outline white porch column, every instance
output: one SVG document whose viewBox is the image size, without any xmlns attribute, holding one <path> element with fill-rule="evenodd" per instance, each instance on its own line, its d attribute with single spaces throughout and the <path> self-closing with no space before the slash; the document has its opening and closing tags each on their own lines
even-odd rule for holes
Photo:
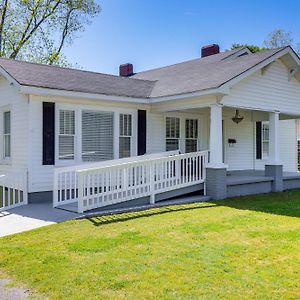
<svg viewBox="0 0 300 300">
<path fill-rule="evenodd" d="M 272 191 L 283 191 L 283 167 L 280 161 L 280 151 L 279 132 L 280 128 L 279 127 L 279 112 L 270 112 L 269 115 L 269 162 L 265 166 L 265 175 L 269 177 L 273 177 Z"/>
<path fill-rule="evenodd" d="M 214 104 L 210 106 L 210 160 L 209 167 L 212 168 L 222 168 L 226 167 L 223 162 L 223 140 L 222 117 L 222 105 L 218 104 Z"/>
<path fill-rule="evenodd" d="M 270 112 L 269 115 L 269 160 L 268 164 L 273 165 L 281 165 L 280 158 L 280 152 L 279 131 L 279 112 Z"/>
<path fill-rule="evenodd" d="M 206 168 L 206 189 L 207 195 L 216 200 L 223 199 L 227 197 L 227 186 L 226 182 L 227 166 L 223 162 L 223 139 L 222 116 L 222 105 L 218 104 L 213 104 L 210 108 L 210 161 Z"/>
</svg>

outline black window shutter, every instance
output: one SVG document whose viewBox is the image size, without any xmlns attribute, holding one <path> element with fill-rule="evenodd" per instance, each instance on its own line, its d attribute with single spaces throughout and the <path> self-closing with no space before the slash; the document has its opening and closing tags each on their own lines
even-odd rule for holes
<svg viewBox="0 0 300 300">
<path fill-rule="evenodd" d="M 43 165 L 54 165 L 55 163 L 55 103 L 45 102 L 43 102 Z"/>
<path fill-rule="evenodd" d="M 256 122 L 256 159 L 262 159 L 262 122 Z"/>
<path fill-rule="evenodd" d="M 144 155 L 146 152 L 146 110 L 138 110 L 138 155 Z"/>
</svg>

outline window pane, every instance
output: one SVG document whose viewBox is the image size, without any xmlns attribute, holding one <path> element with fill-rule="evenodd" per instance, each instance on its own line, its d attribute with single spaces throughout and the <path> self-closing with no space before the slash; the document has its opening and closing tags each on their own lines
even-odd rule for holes
<svg viewBox="0 0 300 300">
<path fill-rule="evenodd" d="M 263 157 L 268 157 L 269 153 L 269 142 L 263 142 L 262 145 L 262 151 Z"/>
<path fill-rule="evenodd" d="M 166 142 L 166 151 L 171 151 L 180 149 L 179 148 L 179 140 L 177 139 L 167 139 Z"/>
<path fill-rule="evenodd" d="M 197 140 L 195 139 L 186 139 L 186 148 L 185 152 L 187 153 L 192 152 L 196 152 L 197 150 Z"/>
<path fill-rule="evenodd" d="M 9 135 L 5 135 L 4 138 L 4 157 L 10 157 L 11 155 L 11 136 Z"/>
<path fill-rule="evenodd" d="M 166 138 L 179 138 L 180 136 L 180 120 L 179 118 L 171 117 L 167 117 L 166 120 Z"/>
<path fill-rule="evenodd" d="M 120 137 L 119 140 L 119 158 L 131 157 L 131 138 L 129 137 Z"/>
<path fill-rule="evenodd" d="M 10 111 L 6 111 L 8 112 L 4 112 L 4 134 L 10 134 L 11 130 L 11 123 L 10 118 L 11 114 Z"/>
<path fill-rule="evenodd" d="M 132 116 L 129 114 L 120 114 L 120 132 L 120 136 L 131 136 L 132 134 Z"/>
<path fill-rule="evenodd" d="M 74 159 L 74 137 L 75 136 L 61 135 L 59 137 L 59 159 Z"/>
<path fill-rule="evenodd" d="M 269 123 L 265 122 L 263 123 L 262 124 L 262 154 L 263 158 L 265 158 L 269 156 Z"/>
<path fill-rule="evenodd" d="M 67 134 L 74 135 L 75 133 L 75 111 L 69 110 L 60 110 L 60 120 L 59 133 L 62 134 Z"/>
<path fill-rule="evenodd" d="M 198 137 L 198 120 L 196 119 L 187 119 L 186 122 L 186 138 L 190 138 L 197 139 Z"/>
<path fill-rule="evenodd" d="M 113 159 L 114 154 L 113 143 L 113 112 L 84 111 L 83 111 L 82 114 L 82 157 L 83 161 L 99 161 Z"/>
</svg>

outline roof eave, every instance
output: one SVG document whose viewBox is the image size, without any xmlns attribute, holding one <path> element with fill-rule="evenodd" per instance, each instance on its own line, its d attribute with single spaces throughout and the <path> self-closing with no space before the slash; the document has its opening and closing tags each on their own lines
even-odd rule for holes
<svg viewBox="0 0 300 300">
<path fill-rule="evenodd" d="M 144 104 L 148 104 L 149 100 L 146 98 L 115 95 L 99 94 L 83 92 L 65 90 L 31 86 L 21 85 L 20 88 L 20 93 L 25 94 L 35 95 L 48 96 L 56 96 L 72 98 L 78 98 L 94 100 L 103 100 L 121 102 L 127 102 Z"/>
</svg>

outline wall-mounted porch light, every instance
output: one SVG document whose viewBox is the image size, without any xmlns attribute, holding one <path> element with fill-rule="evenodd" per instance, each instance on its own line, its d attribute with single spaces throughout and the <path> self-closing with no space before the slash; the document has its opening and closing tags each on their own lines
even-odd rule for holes
<svg viewBox="0 0 300 300">
<path fill-rule="evenodd" d="M 237 124 L 241 122 L 241 121 L 245 118 L 239 114 L 239 110 L 237 108 L 235 115 L 232 119 L 232 121 L 236 123 Z"/>
</svg>

